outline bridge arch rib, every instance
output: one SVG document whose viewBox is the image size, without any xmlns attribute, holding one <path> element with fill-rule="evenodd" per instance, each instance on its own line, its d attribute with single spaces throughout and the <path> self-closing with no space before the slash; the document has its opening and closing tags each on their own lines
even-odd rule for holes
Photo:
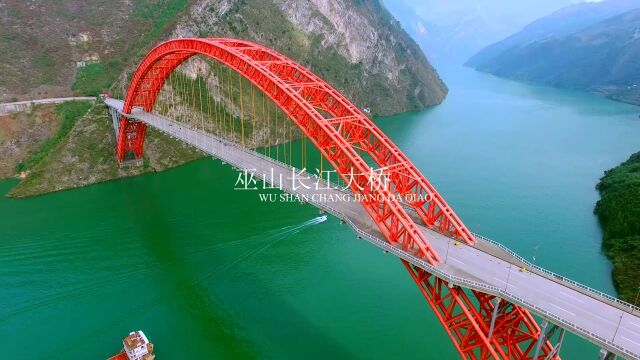
<svg viewBox="0 0 640 360">
<path fill-rule="evenodd" d="M 152 49 L 142 61 L 134 74 L 127 92 L 118 131 L 117 156 L 123 162 L 126 153 L 133 151 L 137 157 L 142 156 L 146 128 L 145 124 L 127 117 L 136 107 L 151 112 L 165 81 L 175 69 L 192 56 L 199 55 L 209 57 L 227 66 L 247 79 L 265 94 L 292 120 L 350 186 L 353 192 L 362 194 L 365 199 L 380 199 L 380 201 L 367 200 L 360 202 L 389 242 L 435 265 L 442 261 L 406 209 L 412 209 L 424 225 L 448 236 L 473 245 L 475 238 L 436 190 L 410 161 L 377 126 L 335 89 L 298 63 L 268 48 L 247 41 L 225 38 L 187 38 L 167 41 Z M 493 312 L 493 302 L 477 293 L 472 301 L 461 289 L 449 288 L 447 297 L 441 292 L 447 285 L 405 262 L 407 269 L 452 339 L 456 348 L 464 358 L 526 358 L 532 347 L 531 342 L 537 340 L 540 330 L 530 314 L 524 309 L 503 313 L 504 321 L 511 321 L 500 336 L 489 336 L 487 315 Z M 389 189 L 366 186 L 375 171 L 382 171 L 389 176 Z M 366 153 L 379 167 L 373 170 L 356 150 Z M 528 343 L 527 348 L 523 350 L 512 348 L 516 337 Z M 544 344 L 542 353 L 549 353 L 549 344 Z M 398 195 L 402 198 L 413 200 L 400 201 Z M 347 174 L 353 177 L 348 181 Z"/>
</svg>

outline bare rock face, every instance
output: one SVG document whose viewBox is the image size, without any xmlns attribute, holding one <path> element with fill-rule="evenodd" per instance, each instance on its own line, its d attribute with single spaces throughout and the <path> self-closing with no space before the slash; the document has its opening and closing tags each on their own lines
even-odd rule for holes
<svg viewBox="0 0 640 360">
<path fill-rule="evenodd" d="M 385 115 L 407 111 L 415 111 L 441 102 L 446 94 L 446 88 L 419 48 L 381 4 L 380 0 L 220 0 L 160 1 L 98 0 L 90 2 L 75 0 L 45 1 L 39 0 L 25 1 L 10 0 L 0 3 L 0 69 L 4 75 L 0 79 L 0 101 L 6 101 L 69 95 L 73 92 L 82 95 L 99 93 L 115 81 L 121 90 L 126 87 L 129 75 L 146 52 L 155 44 L 168 38 L 184 36 L 210 37 L 227 36 L 252 40 L 278 50 L 306 66 L 337 88 L 359 107 L 371 109 L 372 114 Z M 121 91 L 111 93 L 116 96 L 122 95 Z"/>
<path fill-rule="evenodd" d="M 328 0 L 272 0 L 196 0 L 184 16 L 179 20 L 172 37 L 237 37 L 254 41 L 273 48 L 306 66 L 334 86 L 361 108 L 369 108 L 374 115 L 387 115 L 400 112 L 421 110 L 426 107 L 440 103 L 446 95 L 446 87 L 414 41 L 402 30 L 399 24 L 378 1 Z"/>
</svg>

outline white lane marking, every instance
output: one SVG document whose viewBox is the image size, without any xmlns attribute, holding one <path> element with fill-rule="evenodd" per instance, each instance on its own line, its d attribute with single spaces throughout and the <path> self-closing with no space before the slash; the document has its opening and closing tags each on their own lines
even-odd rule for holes
<svg viewBox="0 0 640 360">
<path fill-rule="evenodd" d="M 583 304 L 585 304 L 585 301 L 575 297 L 570 294 L 560 291 L 559 294 L 569 298 Z"/>
<path fill-rule="evenodd" d="M 640 345 L 640 343 L 627 337 L 623 335 L 621 335 L 622 338 L 626 340 L 635 344 Z"/>
<path fill-rule="evenodd" d="M 561 307 L 553 303 L 550 303 L 548 304 L 560 310 L 570 314 L 573 316 L 576 316 L 576 314 Z"/>
<path fill-rule="evenodd" d="M 628 324 L 635 327 L 640 328 L 640 324 L 637 324 L 632 322 L 628 322 Z"/>
<path fill-rule="evenodd" d="M 618 320 L 619 318 L 618 314 L 616 314 L 614 315 L 616 316 L 607 318 L 603 316 L 601 316 L 595 311 L 590 311 L 589 314 L 596 317 L 601 319 L 606 322 L 613 325 L 617 325 Z"/>
<path fill-rule="evenodd" d="M 506 284 L 506 281 L 503 280 L 499 278 L 495 277 L 492 278 L 504 284 Z"/>
</svg>

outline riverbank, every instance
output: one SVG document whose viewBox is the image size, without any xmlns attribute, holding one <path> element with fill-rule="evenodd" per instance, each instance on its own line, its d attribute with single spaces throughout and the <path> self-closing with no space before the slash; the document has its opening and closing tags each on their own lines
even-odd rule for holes
<svg viewBox="0 0 640 360">
<path fill-rule="evenodd" d="M 152 172 L 162 171 L 194 160 L 204 156 L 199 150 L 177 141 L 152 129 L 148 130 L 144 157 L 142 165 L 121 165 L 117 162 L 114 152 L 116 141 L 112 123 L 103 103 L 84 104 L 82 109 L 74 102 L 55 105 L 55 123 L 59 127 L 55 135 L 43 139 L 38 147 L 34 146 L 20 153 L 22 159 L 17 162 L 18 156 L 14 157 L 13 171 L 6 170 L 5 178 L 12 173 L 22 173 L 27 175 L 6 195 L 12 197 L 29 197 L 57 191 L 80 187 L 105 181 Z M 74 111 L 61 111 L 69 108 Z M 5 165 L 8 169 L 12 164 Z"/>
<path fill-rule="evenodd" d="M 613 263 L 612 277 L 620 298 L 636 305 L 640 305 L 640 300 L 638 296 L 640 292 L 640 152 L 636 152 L 626 161 L 616 167 L 605 172 L 597 187 L 602 198 L 596 204 L 595 211 L 602 225 L 604 234 L 603 245 L 603 250 Z"/>
</svg>

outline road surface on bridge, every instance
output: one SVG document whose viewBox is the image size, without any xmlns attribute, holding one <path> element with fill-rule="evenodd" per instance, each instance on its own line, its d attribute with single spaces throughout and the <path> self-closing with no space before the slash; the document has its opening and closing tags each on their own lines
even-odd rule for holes
<svg viewBox="0 0 640 360">
<path fill-rule="evenodd" d="M 293 167 L 203 132 L 159 115 L 135 109 L 129 118 L 140 120 L 211 155 L 240 169 L 247 169 L 261 178 L 263 173 L 268 175 L 265 180 L 289 193 L 306 196 L 310 203 L 338 217 L 351 225 L 359 237 L 367 240 L 387 251 L 455 285 L 495 295 L 510 302 L 524 307 L 543 318 L 608 350 L 629 359 L 640 359 L 640 309 L 603 294 L 539 268 L 534 268 L 514 254 L 478 236 L 478 245 L 470 246 L 456 241 L 425 227 L 416 219 L 416 223 L 443 260 L 440 264 L 433 266 L 425 261 L 389 244 L 361 205 L 349 194 L 351 201 L 324 201 L 319 194 L 324 194 L 325 198 L 344 198 L 345 192 L 340 189 L 326 189 L 316 190 L 316 178 L 309 174 L 309 179 L 298 179 L 296 190 L 291 180 Z M 123 102 L 115 99 L 107 99 L 106 105 L 121 112 Z"/>
</svg>

